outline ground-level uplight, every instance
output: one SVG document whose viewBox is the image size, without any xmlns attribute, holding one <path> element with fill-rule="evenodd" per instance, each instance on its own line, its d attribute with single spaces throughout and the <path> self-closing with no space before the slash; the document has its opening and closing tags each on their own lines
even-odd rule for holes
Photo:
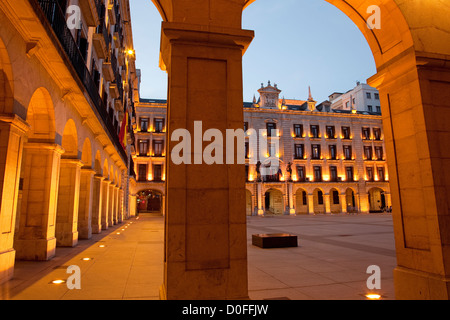
<svg viewBox="0 0 450 320">
<path fill-rule="evenodd" d="M 369 293 L 365 295 L 367 299 L 368 298 L 370 300 L 379 300 L 381 299 L 381 295 L 374 293 Z"/>
<path fill-rule="evenodd" d="M 66 280 L 59 279 L 51 281 L 51 284 L 62 284 L 66 282 Z"/>
</svg>

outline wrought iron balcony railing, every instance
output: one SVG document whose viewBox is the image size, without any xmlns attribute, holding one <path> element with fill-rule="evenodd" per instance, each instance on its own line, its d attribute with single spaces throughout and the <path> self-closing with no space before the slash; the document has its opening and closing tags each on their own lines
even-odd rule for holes
<svg viewBox="0 0 450 320">
<path fill-rule="evenodd" d="M 59 42 L 69 61 L 79 78 L 90 98 L 95 108 L 98 120 L 104 125 L 109 136 L 125 163 L 127 162 L 127 155 L 119 140 L 118 134 L 114 127 L 112 122 L 108 117 L 106 107 L 98 91 L 98 88 L 90 72 L 86 67 L 86 63 L 73 37 L 71 32 L 67 26 L 66 17 L 57 0 L 29 0 L 39 18 L 44 26 L 51 29 Z"/>
</svg>

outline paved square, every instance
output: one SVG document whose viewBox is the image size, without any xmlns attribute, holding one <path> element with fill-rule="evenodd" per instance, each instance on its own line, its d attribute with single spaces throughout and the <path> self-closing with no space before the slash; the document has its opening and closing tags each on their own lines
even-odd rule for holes
<svg viewBox="0 0 450 320">
<path fill-rule="evenodd" d="M 367 292 L 366 282 L 369 275 L 365 273 L 369 265 L 378 265 L 381 269 L 381 293 L 385 299 L 394 299 L 392 272 L 396 263 L 392 221 L 391 215 L 339 215 L 248 217 L 248 253 L 249 295 L 251 299 L 332 300 L 342 299 L 346 300 L 365 299 L 363 295 Z M 0 299 L 49 299 L 53 300 L 138 299 L 159 300 L 159 287 L 163 280 L 163 252 L 164 226 L 162 217 L 142 216 L 138 219 L 130 219 L 105 231 L 89 240 L 81 240 L 76 248 L 57 248 L 56 257 L 52 261 L 38 262 L 17 261 L 14 279 L 0 286 Z M 298 248 L 263 249 L 252 245 L 252 235 L 256 233 L 290 233 L 298 236 L 299 244 Z M 65 284 L 59 285 L 50 284 L 51 280 L 69 278 L 66 270 L 69 265 L 78 265 L 81 270 L 81 290 L 69 290 Z M 83 261 L 83 257 L 89 257 L 93 260 Z"/>
</svg>

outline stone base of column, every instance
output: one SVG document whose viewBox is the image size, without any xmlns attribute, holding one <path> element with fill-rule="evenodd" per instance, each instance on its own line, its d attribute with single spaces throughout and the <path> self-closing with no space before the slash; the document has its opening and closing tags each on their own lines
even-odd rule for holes
<svg viewBox="0 0 450 320">
<path fill-rule="evenodd" d="M 296 215 L 295 209 L 291 208 L 293 209 L 289 209 L 289 215 L 294 216 Z"/>
<path fill-rule="evenodd" d="M 101 225 L 93 225 L 91 226 L 92 230 L 92 234 L 100 234 L 102 230 L 102 229 Z"/>
<path fill-rule="evenodd" d="M 79 236 L 78 234 L 79 239 L 83 239 L 86 240 L 91 239 L 92 235 L 92 231 L 90 227 L 89 229 L 89 226 L 81 226 L 79 230 Z"/>
<path fill-rule="evenodd" d="M 5 252 L 0 253 L 0 267 L 1 265 L 0 274 L 0 284 L 1 284 L 11 279 L 12 279 L 14 272 L 14 267 L 16 251 L 13 249 L 10 250 Z"/>
<path fill-rule="evenodd" d="M 73 231 L 75 232 L 69 232 L 61 233 L 56 235 L 57 241 L 56 245 L 60 247 L 75 247 L 78 243 L 78 235 L 79 237 L 78 231 Z"/>
<path fill-rule="evenodd" d="M 395 296 L 397 300 L 450 300 L 450 277 L 445 277 L 440 275 L 423 272 L 403 267 L 397 266 L 394 270 L 394 280 Z"/>
<path fill-rule="evenodd" d="M 14 247 L 16 250 L 16 259 L 20 260 L 41 261 L 46 261 L 51 259 L 55 256 L 56 246 L 56 238 L 52 238 L 50 239 L 28 240 L 22 240 L 18 239 L 14 241 Z"/>
</svg>

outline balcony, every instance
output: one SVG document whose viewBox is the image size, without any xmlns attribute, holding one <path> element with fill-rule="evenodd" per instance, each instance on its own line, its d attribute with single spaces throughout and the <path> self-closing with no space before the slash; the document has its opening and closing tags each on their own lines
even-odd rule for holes
<svg viewBox="0 0 450 320">
<path fill-rule="evenodd" d="M 117 151 L 125 163 L 127 163 L 127 155 L 121 144 L 117 133 L 114 129 L 114 127 L 106 112 L 106 108 L 99 94 L 97 85 L 88 69 L 81 53 L 76 44 L 71 32 L 67 27 L 66 18 L 64 13 L 56 0 L 29 0 L 30 5 L 33 7 L 37 16 L 41 21 L 42 25 L 47 29 L 48 36 L 53 40 L 59 42 L 61 58 L 65 61 L 68 68 L 73 70 L 75 77 L 78 76 L 78 82 L 85 88 L 83 88 L 92 101 L 92 109 L 97 118 L 104 128 L 107 134 L 115 146 Z"/>
<path fill-rule="evenodd" d="M 110 21 L 112 25 L 116 24 L 116 1 L 112 0 L 108 0 L 108 14 Z"/>
<path fill-rule="evenodd" d="M 110 41 L 109 40 L 109 35 L 104 21 L 102 18 L 102 20 L 96 31 L 93 36 L 93 45 L 99 59 L 105 59 L 108 57 Z"/>
<path fill-rule="evenodd" d="M 112 82 L 114 79 L 114 73 L 111 62 L 103 62 L 102 70 L 104 79 L 108 82 Z"/>
<path fill-rule="evenodd" d="M 119 90 L 116 83 L 110 83 L 109 86 L 109 94 L 112 99 L 116 99 L 119 98 Z"/>
<path fill-rule="evenodd" d="M 103 16 L 105 10 L 105 6 L 103 4 L 101 0 L 85 0 L 83 1 L 79 1 L 79 5 L 86 22 L 87 26 L 92 27 L 96 27 L 99 25 L 100 21 L 100 17 Z"/>
</svg>

